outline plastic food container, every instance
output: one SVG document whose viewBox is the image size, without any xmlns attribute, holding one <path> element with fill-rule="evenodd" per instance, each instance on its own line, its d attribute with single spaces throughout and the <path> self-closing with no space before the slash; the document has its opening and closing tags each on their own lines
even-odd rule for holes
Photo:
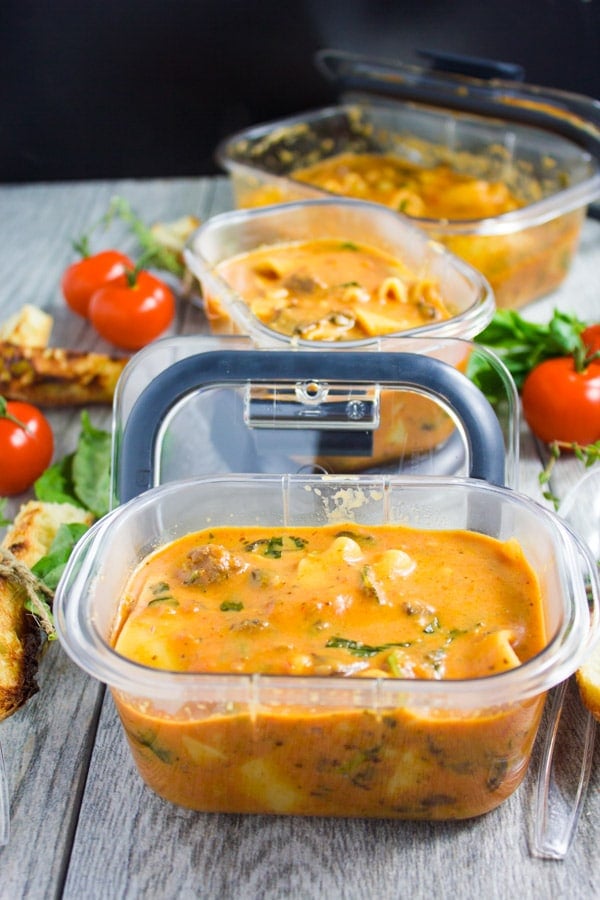
<svg viewBox="0 0 600 900">
<path fill-rule="evenodd" d="M 525 497 L 477 479 L 436 479 L 352 476 L 227 475 L 161 485 L 114 510 L 78 544 L 55 596 L 55 611 L 60 642 L 79 667 L 110 686 L 137 768 L 148 786 L 168 801 L 205 811 L 433 819 L 475 817 L 495 808 L 517 788 L 526 771 L 548 689 L 570 675 L 583 657 L 592 634 L 580 553 L 561 521 Z M 488 677 L 453 681 L 329 677 L 191 674 L 156 670 L 129 661 L 112 651 L 108 638 L 127 576 L 148 552 L 164 543 L 198 529 L 226 524 L 298 527 L 329 522 L 374 524 L 382 522 L 401 523 L 424 529 L 469 529 L 520 542 L 541 583 L 548 641 L 544 650 L 520 667 Z M 317 795 L 304 786 L 318 781 Z M 597 577 L 588 563 L 589 577 Z"/>
<path fill-rule="evenodd" d="M 403 334 L 425 334 L 471 338 L 489 323 L 495 309 L 494 296 L 485 277 L 417 229 L 406 219 L 381 205 L 340 198 L 301 201 L 257 209 L 228 212 L 212 217 L 192 235 L 184 251 L 187 265 L 201 284 L 205 311 L 211 328 L 216 333 L 249 333 L 257 345 L 325 346 L 329 349 L 348 342 L 343 336 L 332 340 L 312 340 L 283 332 L 275 325 L 265 324 L 249 307 L 247 300 L 218 267 L 232 258 L 250 252 L 320 240 L 335 240 L 345 245 L 366 245 L 396 260 L 406 268 L 415 282 L 434 283 L 450 317 L 430 320 L 411 328 L 401 330 Z M 305 264 L 302 279 L 316 270 Z M 337 313 L 336 302 L 329 312 Z M 347 273 L 339 276 L 348 280 Z"/>
<path fill-rule="evenodd" d="M 519 307 L 557 288 L 567 272 L 576 249 L 587 205 L 599 197 L 600 115 L 597 102 L 581 96 L 498 80 L 488 82 L 325 50 L 319 61 L 323 69 L 345 91 L 340 104 L 249 128 L 222 142 L 216 152 L 217 161 L 231 176 L 236 205 L 248 207 L 327 195 L 327 190 L 297 181 L 295 171 L 342 153 L 388 154 L 429 169 L 441 164 L 470 177 L 505 184 L 523 204 L 511 212 L 465 218 L 428 216 L 426 209 L 412 221 L 484 274 L 491 284 L 499 307 Z M 363 199 L 370 199 L 363 184 L 358 186 Z"/>
<path fill-rule="evenodd" d="M 138 770 L 149 787 L 170 801 L 206 811 L 444 819 L 478 816 L 497 806 L 515 790 L 525 774 L 548 689 L 572 674 L 597 630 L 597 574 L 589 557 L 558 517 L 503 485 L 516 451 L 491 406 L 449 359 L 467 341 L 440 339 L 436 352 L 401 338 L 393 353 L 380 349 L 334 353 L 253 349 L 249 339 L 169 338 L 140 352 L 125 372 L 116 396 L 113 483 L 118 506 L 80 541 L 59 584 L 54 604 L 59 640 L 78 666 L 110 686 Z M 548 643 L 538 655 L 513 670 L 482 679 L 435 680 L 179 673 L 148 668 L 119 656 L 108 643 L 121 595 L 131 570 L 152 550 L 192 531 L 224 525 L 293 527 L 331 523 L 397 523 L 421 529 L 467 529 L 520 543 L 540 582 Z M 326 475 L 299 464 L 292 475 L 286 469 L 306 431 L 347 442 L 370 427 L 354 429 L 358 401 L 370 417 L 382 385 L 387 391 L 416 389 L 447 404 L 464 450 L 458 470 L 441 453 L 432 454 L 426 475 L 411 467 L 356 475 Z M 307 788 L 302 767 L 320 782 L 318 794 Z M 593 614 L 588 609 L 586 579 L 591 583 Z"/>
</svg>

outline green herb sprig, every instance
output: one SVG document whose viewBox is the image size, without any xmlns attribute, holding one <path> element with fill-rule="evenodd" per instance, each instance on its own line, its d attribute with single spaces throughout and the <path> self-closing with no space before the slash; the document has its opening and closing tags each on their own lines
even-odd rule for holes
<svg viewBox="0 0 600 900">
<path fill-rule="evenodd" d="M 582 351 L 583 347 L 581 335 L 586 326 L 577 316 L 554 309 L 550 320 L 545 324 L 539 324 L 528 321 L 514 310 L 503 309 L 497 310 L 488 326 L 477 336 L 476 342 L 492 349 L 508 368 L 519 391 L 530 371 L 541 362 L 552 357 L 571 355 Z M 477 371 L 467 372 L 477 384 Z"/>
<path fill-rule="evenodd" d="M 555 464 L 563 451 L 569 451 L 588 468 L 600 461 L 600 441 L 587 445 L 583 445 L 561 441 L 554 441 L 549 446 L 550 455 L 547 464 L 539 476 L 539 482 L 545 499 L 551 502 L 555 509 L 559 508 L 560 500 L 550 489 L 549 484 Z"/>
</svg>

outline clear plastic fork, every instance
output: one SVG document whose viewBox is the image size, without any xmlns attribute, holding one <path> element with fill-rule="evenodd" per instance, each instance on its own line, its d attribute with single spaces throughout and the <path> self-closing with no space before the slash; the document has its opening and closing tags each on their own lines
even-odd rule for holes
<svg viewBox="0 0 600 900">
<path fill-rule="evenodd" d="M 537 786 L 536 813 L 531 851 L 535 857 L 560 860 L 565 858 L 573 841 L 585 799 L 591 771 L 597 727 L 596 719 L 580 703 L 578 696 L 572 697 L 577 715 L 575 723 L 567 714 L 565 706 L 568 696 L 578 693 L 572 679 L 558 686 L 553 695 Z M 592 469 L 568 492 L 560 506 L 559 512 L 590 550 L 590 566 L 600 565 L 600 469 Z M 566 771 L 564 766 L 558 767 L 557 760 L 561 758 L 579 761 Z"/>
</svg>

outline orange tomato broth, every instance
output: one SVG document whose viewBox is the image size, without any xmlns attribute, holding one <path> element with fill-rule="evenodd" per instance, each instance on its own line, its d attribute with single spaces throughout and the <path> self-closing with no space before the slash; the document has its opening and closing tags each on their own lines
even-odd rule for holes
<svg viewBox="0 0 600 900">
<path fill-rule="evenodd" d="M 540 651 L 546 642 L 539 585 L 516 540 L 501 542 L 480 534 L 460 531 L 424 531 L 395 526 L 336 525 L 287 529 L 222 527 L 186 536 L 151 553 L 133 573 L 124 595 L 112 640 L 117 652 L 143 665 L 181 671 L 424 679 L 476 678 L 512 669 Z M 150 787 L 171 802 L 203 811 L 248 812 L 439 819 L 473 817 L 494 808 L 515 790 L 525 772 L 545 698 L 541 697 L 471 712 L 403 706 L 378 709 L 283 705 L 276 707 L 238 703 L 188 702 L 175 714 L 145 700 L 136 700 L 115 690 L 114 697 L 139 771 Z"/>
<path fill-rule="evenodd" d="M 413 271 L 400 259 L 366 243 L 327 238 L 302 241 L 273 243 L 227 259 L 217 266 L 218 273 L 242 298 L 259 321 L 280 334 L 316 341 L 346 341 L 401 332 L 450 318 L 452 314 L 445 303 L 436 280 Z M 227 330 L 220 320 L 227 317 L 217 298 L 209 296 L 206 300 L 207 315 L 214 331 Z"/>
<path fill-rule="evenodd" d="M 499 181 L 467 176 L 457 172 L 447 165 L 422 167 L 390 154 L 366 154 L 346 152 L 325 159 L 308 167 L 295 169 L 290 174 L 290 187 L 286 189 L 268 182 L 257 188 L 238 179 L 235 187 L 239 206 L 251 207 L 288 201 L 295 198 L 293 181 L 309 184 L 331 193 L 381 203 L 417 219 L 440 220 L 440 228 L 428 227 L 428 234 L 484 274 L 492 286 L 498 307 L 518 308 L 550 292 L 562 282 L 576 252 L 585 215 L 584 208 L 560 215 L 547 222 L 504 234 L 448 234 L 444 222 L 490 218 L 524 207 L 527 203 Z M 535 200 L 535 183 L 530 185 Z"/>
<path fill-rule="evenodd" d="M 424 167 L 390 154 L 362 154 L 346 152 L 324 159 L 308 167 L 294 170 L 292 175 L 296 180 L 322 188 L 330 192 L 372 201 L 391 207 L 412 217 L 448 220 L 464 220 L 493 217 L 523 207 L 523 202 L 501 181 L 478 178 L 457 172 L 447 164 Z"/>
</svg>

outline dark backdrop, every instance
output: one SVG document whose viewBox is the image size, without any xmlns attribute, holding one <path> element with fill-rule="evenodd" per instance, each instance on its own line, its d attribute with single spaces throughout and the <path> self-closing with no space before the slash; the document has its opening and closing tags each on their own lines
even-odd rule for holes
<svg viewBox="0 0 600 900">
<path fill-rule="evenodd" d="M 242 127 L 327 103 L 337 97 L 334 88 L 318 73 L 313 61 L 317 49 L 331 47 L 416 63 L 419 48 L 517 62 L 524 67 L 526 81 L 600 97 L 600 0 L 338 0 L 100 0 L 0 0 L 0 182 L 131 176 L 169 176 L 213 173 L 213 150 L 220 139 Z"/>
</svg>

